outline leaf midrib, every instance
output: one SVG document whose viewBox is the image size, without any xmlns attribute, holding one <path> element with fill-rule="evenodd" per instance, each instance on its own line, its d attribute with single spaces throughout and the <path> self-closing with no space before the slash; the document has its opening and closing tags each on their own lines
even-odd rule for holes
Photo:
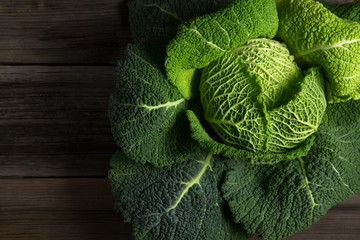
<svg viewBox="0 0 360 240">
<path fill-rule="evenodd" d="M 351 44 L 360 41 L 360 39 L 355 39 L 351 40 L 345 40 L 329 45 L 322 45 L 316 46 L 312 48 L 302 51 L 301 51 L 294 53 L 294 57 L 297 58 L 302 57 L 306 55 L 311 54 L 311 53 L 319 51 L 324 50 L 324 51 L 329 50 L 334 48 L 343 47 L 343 45 L 347 44 Z"/>
<path fill-rule="evenodd" d="M 183 197 L 187 194 L 190 188 L 196 184 L 200 185 L 200 180 L 206 171 L 209 166 L 210 168 L 210 163 L 212 156 L 211 152 L 210 154 L 209 152 L 204 161 L 199 162 L 202 163 L 202 167 L 196 176 L 189 181 L 184 183 L 185 187 L 182 191 L 175 203 L 175 204 L 168 208 L 166 212 L 170 212 L 172 210 L 176 208 L 181 201 Z"/>
</svg>

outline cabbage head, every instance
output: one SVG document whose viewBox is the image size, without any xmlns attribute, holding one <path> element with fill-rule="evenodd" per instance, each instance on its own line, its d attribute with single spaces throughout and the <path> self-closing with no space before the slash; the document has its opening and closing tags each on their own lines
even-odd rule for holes
<svg viewBox="0 0 360 240">
<path fill-rule="evenodd" d="M 252 151 L 271 152 L 286 152 L 299 146 L 306 139 L 315 132 L 320 124 L 326 108 L 326 102 L 323 79 L 319 69 L 313 68 L 306 71 L 304 76 L 286 47 L 277 41 L 268 39 L 254 39 L 249 41 L 244 45 L 218 59 L 203 69 L 199 87 L 200 95 L 205 119 L 223 143 L 238 148 Z"/>
</svg>

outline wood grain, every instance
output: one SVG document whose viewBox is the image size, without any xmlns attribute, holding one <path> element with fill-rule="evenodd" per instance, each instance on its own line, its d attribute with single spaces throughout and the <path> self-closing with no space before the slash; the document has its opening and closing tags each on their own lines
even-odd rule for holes
<svg viewBox="0 0 360 240">
<path fill-rule="evenodd" d="M 342 203 L 332 208 L 327 214 L 327 215 L 318 222 L 312 225 L 310 229 L 301 231 L 286 239 L 289 240 L 352 240 L 358 240 L 360 235 L 360 219 L 359 215 L 360 209 L 360 194 L 358 194 L 353 197 Z"/>
<path fill-rule="evenodd" d="M 92 0 L 83 0 L 79 1 L 67 0 L 2 0 L 0 3 L 0 64 L 97 64 L 114 64 L 119 57 L 122 56 L 124 47 L 130 40 L 130 35 L 127 20 L 126 0 L 104 0 L 100 1 Z"/>
<path fill-rule="evenodd" d="M 93 240 L 109 239 L 113 240 L 118 239 L 127 240 L 131 240 L 131 225 L 123 223 L 121 217 L 113 209 L 113 200 L 111 195 L 109 182 L 105 179 L 38 179 L 0 179 L 0 226 L 0 239 L 4 240 L 11 239 L 35 239 L 39 240 L 58 239 L 86 239 Z"/>
<path fill-rule="evenodd" d="M 0 66 L 0 176 L 105 176 L 108 168 L 108 160 L 115 151 L 116 147 L 113 140 L 107 115 L 107 109 L 109 97 L 115 86 L 113 74 L 115 67 L 83 66 Z"/>
</svg>

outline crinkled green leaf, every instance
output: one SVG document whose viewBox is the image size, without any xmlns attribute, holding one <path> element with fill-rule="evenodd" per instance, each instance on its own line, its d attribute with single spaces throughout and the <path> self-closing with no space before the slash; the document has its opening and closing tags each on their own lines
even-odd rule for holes
<svg viewBox="0 0 360 240">
<path fill-rule="evenodd" d="M 343 101 L 360 98 L 360 24 L 355 22 L 342 19 L 333 14 L 320 3 L 312 0 L 278 0 L 279 22 L 279 28 L 278 35 L 287 45 L 295 57 L 296 61 L 313 66 L 320 66 L 323 68 L 328 81 L 327 88 L 328 101 L 332 102 Z"/>
<path fill-rule="evenodd" d="M 282 106 L 270 112 L 269 123 L 270 121 L 270 129 L 269 150 L 273 152 L 284 152 L 284 149 L 292 149 L 296 147 L 311 135 L 316 132 L 321 122 L 327 106 L 324 89 L 324 84 L 320 69 L 311 68 L 306 72 L 301 91 L 295 95 L 294 99 Z"/>
<path fill-rule="evenodd" d="M 294 159 L 299 156 L 306 156 L 312 145 L 315 137 L 311 136 L 304 141 L 301 145 L 294 149 L 284 153 L 274 153 L 269 151 L 264 153 L 260 152 L 255 152 L 247 150 L 239 149 L 232 146 L 227 145 L 218 140 L 216 136 L 211 135 L 211 131 L 209 131 L 209 127 L 206 122 L 202 117 L 202 111 L 198 109 L 194 110 L 196 111 L 187 110 L 187 116 L 190 123 L 191 135 L 200 145 L 203 149 L 207 149 L 214 154 L 221 154 L 230 158 L 243 161 L 254 164 L 271 164 L 286 160 L 290 160 Z"/>
<path fill-rule="evenodd" d="M 223 55 L 228 51 L 237 48 L 248 40 L 260 36 L 273 37 L 276 33 L 278 25 L 278 19 L 275 2 L 274 0 L 245 0 L 239 1 L 235 0 L 225 8 L 212 14 L 200 16 L 193 20 L 184 23 L 180 25 L 177 35 L 168 46 L 167 51 L 167 57 L 165 65 L 168 76 L 170 80 L 179 90 L 185 98 L 189 99 L 194 91 L 192 83 L 194 77 L 195 69 L 201 69 Z"/>
<path fill-rule="evenodd" d="M 177 27 L 183 22 L 198 16 L 216 11 L 227 5 L 232 0 L 223 0 L 219 1 L 215 0 L 193 0 L 189 1 L 179 0 L 131 0 L 128 2 L 130 27 L 135 43 L 142 43 L 150 41 L 158 41 L 163 38 L 169 40 L 175 36 Z"/>
<path fill-rule="evenodd" d="M 263 93 L 262 98 L 268 110 L 271 110 L 287 103 L 299 90 L 299 83 L 303 77 L 302 72 L 294 61 L 294 57 L 290 55 L 289 51 L 285 44 L 269 39 L 261 38 L 259 39 L 254 39 L 250 40 L 243 45 L 231 52 L 240 57 L 248 67 L 250 73 L 257 77 L 261 84 Z"/>
<path fill-rule="evenodd" d="M 128 3 L 130 28 L 134 42 L 141 45 L 152 58 L 154 66 L 158 67 L 160 70 L 165 71 L 164 63 L 166 54 L 166 47 L 172 38 L 175 37 L 178 26 L 185 21 L 200 15 L 216 11 L 227 5 L 232 0 L 225 0 L 221 1 L 213 0 L 193 0 L 189 1 L 177 0 L 130 0 Z"/>
<path fill-rule="evenodd" d="M 246 151 L 237 150 L 235 155 L 226 155 L 240 159 L 244 157 L 251 158 L 257 156 L 256 160 L 249 160 L 253 162 L 273 163 L 282 160 L 286 157 L 294 158 L 294 153 L 305 154 L 304 150 L 308 149 L 308 144 L 300 146 L 308 137 L 316 131 L 321 122 L 326 106 L 326 101 L 322 76 L 319 69 L 311 69 L 306 72 L 306 76 L 302 78 L 302 73 L 293 60 L 285 46 L 273 40 L 261 39 L 255 39 L 249 41 L 234 52 L 226 54 L 203 69 L 199 89 L 205 119 L 224 144 L 240 149 L 248 150 L 256 153 L 248 155 Z M 275 160 L 263 153 L 267 151 L 281 153 L 298 148 L 302 149 L 282 156 Z M 200 136 L 200 143 L 204 134 L 196 134 L 192 136 Z M 197 127 L 191 127 L 194 131 L 200 129 Z M 276 98 L 280 94 L 282 98 Z M 190 124 L 196 124 L 193 120 Z"/>
<path fill-rule="evenodd" d="M 109 172 L 109 178 L 111 182 L 113 194 L 115 198 L 115 209 L 122 213 L 125 220 L 131 222 L 135 239 L 172 239 L 191 240 L 195 239 L 238 240 L 246 238 L 241 226 L 231 222 L 229 217 L 225 217 L 222 202 L 218 188 L 218 175 L 212 169 L 215 159 L 211 154 L 194 154 L 186 161 L 167 167 L 159 168 L 149 165 L 143 165 L 125 157 L 121 152 L 117 152 L 112 158 L 111 163 L 112 168 Z"/>
<path fill-rule="evenodd" d="M 262 100 L 262 88 L 256 77 L 251 75 L 248 71 L 248 67 L 238 55 L 227 54 L 213 62 L 203 70 L 200 82 L 200 95 L 204 113 L 204 118 L 225 144 L 236 147 L 244 148 L 253 151 L 266 151 L 269 134 L 268 130 L 269 126 L 268 117 L 265 105 Z"/>
<path fill-rule="evenodd" d="M 184 111 L 187 107 L 187 103 L 175 87 L 172 86 L 162 72 L 152 64 L 152 61 L 145 51 L 134 45 L 129 45 L 126 50 L 126 58 L 120 61 L 116 70 L 117 84 L 115 93 L 111 96 L 109 110 L 109 114 L 111 122 L 113 135 L 118 145 L 127 156 L 141 163 L 150 162 L 157 166 L 163 166 L 172 164 L 176 162 L 184 160 L 193 152 L 199 149 L 198 145 L 191 139 L 189 129 Z"/>
<path fill-rule="evenodd" d="M 360 22 L 360 2 L 357 1 L 357 2 L 348 3 L 344 4 L 336 4 L 328 2 L 322 2 L 323 5 L 333 13 L 339 17 L 342 18 L 358 22 L 359 24 Z"/>
<path fill-rule="evenodd" d="M 359 149 L 360 141 L 360 101 L 349 101 L 345 103 L 332 104 L 328 106 L 326 119 L 315 135 L 315 143 L 306 157 L 300 157 L 292 161 L 282 162 L 272 166 L 266 165 L 257 165 L 245 164 L 240 161 L 228 161 L 232 169 L 228 172 L 222 187 L 223 195 L 233 214 L 233 219 L 237 222 L 241 222 L 245 229 L 251 233 L 260 233 L 260 239 L 270 240 L 284 238 L 299 230 L 308 228 L 313 223 L 319 220 L 333 206 L 356 194 L 360 189 L 360 153 Z"/>
</svg>

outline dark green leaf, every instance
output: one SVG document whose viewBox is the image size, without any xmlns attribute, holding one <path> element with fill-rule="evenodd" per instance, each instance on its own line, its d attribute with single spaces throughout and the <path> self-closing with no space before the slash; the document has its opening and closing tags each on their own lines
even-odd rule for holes
<svg viewBox="0 0 360 240">
<path fill-rule="evenodd" d="M 132 0 L 128 2 L 129 12 L 129 18 L 132 35 L 136 43 L 143 43 L 152 40 L 166 39 L 169 40 L 175 36 L 177 27 L 184 21 L 191 19 L 198 16 L 216 11 L 227 5 L 232 0 L 223 0 L 219 1 L 215 0 L 193 0 L 189 1 L 179 0 Z"/>
<path fill-rule="evenodd" d="M 358 22 L 359 24 L 360 22 L 360 2 L 355 2 L 344 4 L 337 4 L 326 2 L 321 3 L 333 13 L 339 17 L 342 18 Z"/>
<path fill-rule="evenodd" d="M 356 194 L 360 189 L 360 153 L 359 149 L 360 141 L 360 101 L 350 101 L 345 103 L 330 105 L 327 110 L 326 124 L 321 125 L 316 135 L 315 143 L 306 157 L 300 157 L 292 161 L 282 162 L 272 166 L 244 164 L 239 161 L 228 161 L 232 169 L 228 172 L 222 188 L 223 196 L 228 203 L 233 214 L 234 221 L 242 223 L 245 229 L 251 233 L 260 233 L 260 237 L 267 240 L 284 238 L 299 230 L 308 228 L 313 223 L 319 220 L 333 206 Z"/>
<path fill-rule="evenodd" d="M 138 239 L 172 239 L 191 240 L 196 239 L 237 240 L 246 239 L 241 226 L 230 222 L 230 218 L 224 216 L 223 206 L 218 187 L 218 178 L 216 168 L 212 168 L 215 160 L 211 154 L 195 154 L 186 161 L 168 167 L 158 168 L 148 165 L 143 165 L 125 157 L 120 151 L 113 156 L 111 163 L 112 168 L 109 172 L 109 177 L 115 199 L 115 209 L 121 212 L 126 221 L 130 221 L 133 225 L 134 237 Z"/>
<path fill-rule="evenodd" d="M 199 150 L 198 144 L 190 138 L 190 132 L 184 111 L 187 106 L 186 101 L 176 89 L 169 82 L 159 69 L 155 67 L 147 53 L 141 49 L 133 45 L 129 45 L 126 51 L 127 57 L 119 62 L 116 72 L 117 82 L 116 91 L 111 97 L 110 102 L 109 113 L 114 137 L 118 145 L 127 156 L 141 163 L 150 162 L 157 166 L 171 165 L 175 162 L 185 160 L 191 154 Z"/>
</svg>

